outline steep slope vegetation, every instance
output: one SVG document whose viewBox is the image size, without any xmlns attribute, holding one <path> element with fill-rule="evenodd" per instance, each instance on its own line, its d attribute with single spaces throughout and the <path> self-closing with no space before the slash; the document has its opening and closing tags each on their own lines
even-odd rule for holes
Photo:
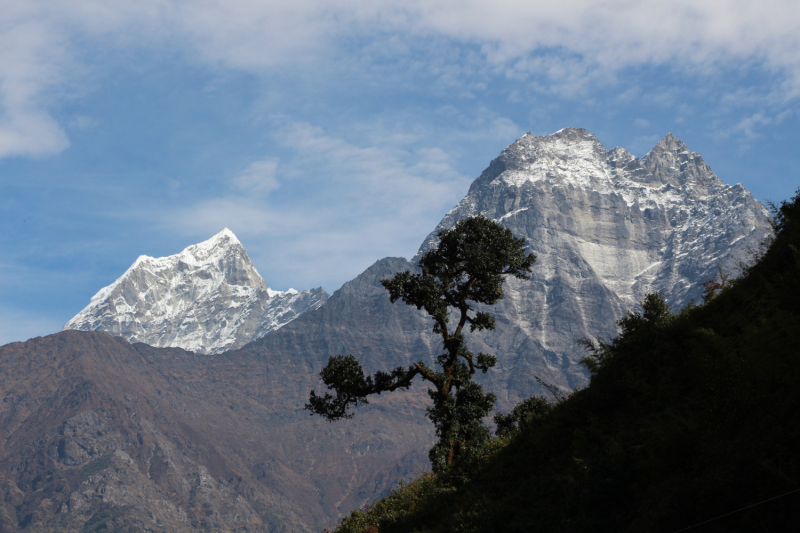
<svg viewBox="0 0 800 533">
<path fill-rule="evenodd" d="M 777 217 L 777 236 L 764 257 L 736 283 L 702 306 L 691 306 L 674 315 L 657 296 L 646 298 L 643 309 L 620 320 L 620 336 L 596 350 L 588 362 L 594 373 L 590 384 L 541 416 L 528 419 L 510 441 L 495 441 L 498 451 L 477 464 L 463 464 L 438 477 L 425 476 L 364 511 L 356 511 L 339 526 L 338 532 L 465 532 L 469 531 L 582 532 L 674 532 L 703 523 L 696 531 L 793 531 L 800 518 L 800 393 L 800 194 L 782 206 Z"/>
</svg>

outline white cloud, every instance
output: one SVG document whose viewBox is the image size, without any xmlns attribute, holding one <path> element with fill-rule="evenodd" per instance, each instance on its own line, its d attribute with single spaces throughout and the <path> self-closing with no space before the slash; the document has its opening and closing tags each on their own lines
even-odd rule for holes
<svg viewBox="0 0 800 533">
<path fill-rule="evenodd" d="M 377 143 L 364 146 L 351 143 L 341 138 L 328 135 L 320 128 L 307 123 L 293 121 L 284 124 L 276 135 L 276 140 L 297 152 L 294 169 L 297 176 L 309 176 L 308 172 L 312 167 L 325 169 L 321 183 L 327 182 L 344 194 L 357 194 L 360 199 L 393 204 L 414 205 L 413 209 L 440 203 L 439 198 L 448 191 L 454 182 L 463 179 L 452 167 L 447 155 L 433 146 L 415 150 L 399 145 Z M 319 176 L 319 169 L 312 173 Z M 339 184 L 347 187 L 338 188 Z"/>
<path fill-rule="evenodd" d="M 450 153 L 434 145 L 415 149 L 410 138 L 404 143 L 389 135 L 375 135 L 374 140 L 358 144 L 330 134 L 321 128 L 304 122 L 282 121 L 274 137 L 292 156 L 281 160 L 281 195 L 289 195 L 292 200 L 249 194 L 245 189 L 222 198 L 201 201 L 179 210 L 162 213 L 162 223 L 166 227 L 200 239 L 228 226 L 240 237 L 268 282 L 280 271 L 284 277 L 276 283 L 286 282 L 284 288 L 312 279 L 334 290 L 344 280 L 352 278 L 380 257 L 402 254 L 410 257 L 444 212 L 457 202 L 466 191 L 471 180 L 454 170 Z M 152 217 L 151 212 L 141 214 L 143 218 Z"/>
<path fill-rule="evenodd" d="M 515 77 L 532 78 L 532 89 L 582 95 L 597 83 L 614 83 L 615 73 L 630 66 L 667 64 L 702 75 L 723 66 L 733 67 L 745 63 L 761 65 L 780 77 L 772 98 L 785 102 L 800 95 L 800 10 L 794 0 L 740 0 L 606 1 L 565 0 L 561 2 L 506 0 L 491 2 L 443 0 L 390 0 L 379 2 L 344 0 L 333 4 L 322 0 L 275 1 L 171 0 L 79 0 L 43 2 L 0 1 L 0 156 L 56 154 L 69 144 L 65 134 L 49 113 L 52 102 L 47 97 L 64 91 L 64 84 L 81 85 L 76 78 L 91 61 L 77 51 L 88 48 L 143 48 L 179 50 L 203 64 L 264 74 L 277 65 L 321 67 L 333 63 L 349 62 L 347 68 L 363 68 L 366 72 L 377 65 L 399 61 L 421 46 L 431 46 L 425 65 L 418 58 L 403 67 L 415 71 L 428 69 L 450 88 L 471 80 L 463 97 L 484 89 L 472 78 L 484 75 L 487 68 Z M 481 53 L 456 50 L 473 44 Z"/>
<path fill-rule="evenodd" d="M 234 185 L 240 190 L 256 194 L 265 194 L 279 187 L 280 184 L 276 176 L 278 165 L 277 159 L 272 158 L 251 163 L 241 174 L 233 180 Z"/>
<path fill-rule="evenodd" d="M 63 130 L 50 115 L 43 111 L 32 109 L 11 109 L 4 112 L 0 118 L 0 158 L 20 155 L 37 157 L 55 154 L 67 148 L 70 144 Z"/>
<path fill-rule="evenodd" d="M 748 139 L 753 139 L 758 137 L 760 135 L 755 131 L 756 127 L 769 125 L 773 123 L 772 117 L 767 117 L 760 113 L 756 113 L 742 120 L 734 129 L 742 133 Z"/>
<path fill-rule="evenodd" d="M 778 125 L 796 112 L 792 108 L 776 111 L 761 106 L 759 111 L 746 114 L 734 124 L 722 124 L 718 122 L 713 125 L 712 132 L 715 137 L 722 140 L 733 139 L 737 140 L 739 147 L 739 152 L 742 153 L 750 148 L 753 142 L 760 140 L 772 133 Z"/>
<path fill-rule="evenodd" d="M 65 43 L 45 23 L 21 21 L 13 25 L 0 24 L 0 158 L 14 155 L 41 156 L 57 153 L 67 147 L 69 143 L 63 130 L 47 112 L 48 102 L 45 92 L 63 81 L 65 73 L 60 64 L 68 62 Z"/>
</svg>

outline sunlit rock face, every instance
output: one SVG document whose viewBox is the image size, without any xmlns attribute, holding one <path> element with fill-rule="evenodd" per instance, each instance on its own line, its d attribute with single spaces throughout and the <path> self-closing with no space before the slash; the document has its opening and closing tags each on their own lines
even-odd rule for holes
<svg viewBox="0 0 800 533">
<path fill-rule="evenodd" d="M 527 241 L 526 247 L 537 256 L 531 281 L 508 280 L 505 299 L 493 308 L 498 318 L 497 332 L 476 335 L 475 341 L 501 354 L 496 384 L 513 397 L 524 396 L 532 373 L 570 389 L 586 379 L 577 361 L 583 354 L 575 339 L 614 336 L 614 322 L 637 305 L 648 291 L 661 291 L 675 309 L 702 298 L 702 282 L 717 275 L 717 268 L 736 275 L 771 233 L 769 212 L 741 184 L 725 185 L 699 155 L 670 133 L 641 160 L 622 148 L 608 150 L 587 130 L 567 128 L 545 137 L 527 134 L 505 149 L 474 182 L 465 198 L 447 215 L 421 246 L 420 254 L 436 244 L 436 232 L 453 226 L 458 219 L 481 214 L 497 221 Z"/>
<path fill-rule="evenodd" d="M 179 254 L 160 258 L 140 256 L 128 270 L 112 284 L 100 290 L 91 300 L 89 305 L 65 325 L 63 329 L 104 331 L 132 342 L 140 342 L 159 347 L 178 347 L 200 353 L 217 353 L 237 348 L 282 326 L 306 312 L 317 308 L 327 300 L 328 294 L 321 288 L 302 291 L 274 291 L 268 288 L 235 235 L 227 228 L 208 240 L 188 247 Z"/>
</svg>

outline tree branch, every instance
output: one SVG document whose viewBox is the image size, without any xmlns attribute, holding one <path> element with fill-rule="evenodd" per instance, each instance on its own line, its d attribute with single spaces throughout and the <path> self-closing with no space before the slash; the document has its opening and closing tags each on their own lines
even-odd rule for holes
<svg viewBox="0 0 800 533">
<path fill-rule="evenodd" d="M 470 370 L 470 375 L 474 374 L 476 369 L 481 370 L 484 374 L 491 368 L 495 366 L 497 361 L 496 357 L 482 352 L 478 354 L 477 360 L 473 360 L 473 355 L 469 352 L 460 352 L 459 355 L 467 360 Z"/>
<path fill-rule="evenodd" d="M 409 388 L 413 379 L 418 373 L 431 380 L 430 373 L 417 363 L 408 368 L 398 367 L 390 373 L 379 371 L 373 376 L 366 377 L 360 364 L 352 355 L 344 356 L 339 355 L 334 357 L 330 357 L 328 363 L 320 373 L 320 377 L 327 387 L 335 392 L 335 396 L 327 392 L 323 396 L 318 395 L 312 390 L 309 397 L 309 403 L 305 405 L 305 409 L 325 417 L 328 421 L 333 421 L 343 418 L 352 418 L 352 414 L 348 412 L 349 407 L 368 404 L 367 396 L 384 392 L 389 392 L 402 388 Z"/>
<path fill-rule="evenodd" d="M 424 379 L 429 381 L 433 383 L 438 386 L 437 380 L 433 374 L 428 371 L 426 367 L 420 362 L 413 364 L 419 374 L 423 376 Z"/>
</svg>

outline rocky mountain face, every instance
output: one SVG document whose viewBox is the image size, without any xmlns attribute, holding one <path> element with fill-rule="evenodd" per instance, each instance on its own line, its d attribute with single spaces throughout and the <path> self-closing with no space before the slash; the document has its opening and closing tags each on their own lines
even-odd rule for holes
<svg viewBox="0 0 800 533">
<path fill-rule="evenodd" d="M 586 380 L 577 362 L 584 354 L 575 341 L 580 338 L 613 337 L 615 321 L 638 304 L 648 291 L 661 291 L 676 309 L 701 299 L 703 281 L 718 276 L 718 269 L 736 275 L 771 233 L 769 212 L 741 185 L 725 185 L 697 153 L 691 152 L 683 142 L 670 133 L 641 160 L 622 148 L 608 150 L 587 130 L 567 128 L 548 136 L 525 135 L 502 152 L 472 185 L 466 196 L 425 240 L 420 254 L 435 245 L 437 232 L 451 227 L 461 218 L 482 214 L 509 228 L 516 235 L 527 239 L 527 248 L 537 256 L 531 281 L 508 279 L 505 298 L 491 310 L 499 318 L 496 332 L 477 336 L 475 349 L 494 350 L 501 361 L 491 385 L 514 402 L 530 394 L 533 374 L 568 390 Z"/>
<path fill-rule="evenodd" d="M 717 267 L 735 275 L 771 233 L 769 213 L 742 185 L 724 185 L 700 157 L 670 133 L 641 160 L 621 148 L 606 150 L 594 136 L 580 129 L 566 129 L 544 137 L 525 135 L 502 152 L 472 185 L 467 195 L 423 242 L 420 254 L 435 245 L 437 231 L 452 227 L 459 218 L 482 214 L 510 228 L 515 235 L 526 238 L 526 247 L 537 256 L 530 281 L 506 280 L 506 298 L 487 310 L 496 316 L 496 331 L 469 334 L 470 349 L 496 354 L 498 366 L 477 378 L 498 396 L 497 410 L 506 411 L 527 396 L 546 393 L 535 381 L 536 376 L 567 391 L 586 382 L 585 370 L 577 363 L 585 354 L 576 341 L 584 337 L 609 339 L 616 334 L 615 322 L 629 310 L 634 309 L 648 291 L 662 291 L 675 309 L 702 297 L 702 282 L 717 275 Z M 442 349 L 439 339 L 431 333 L 432 319 L 400 302 L 392 306 L 379 280 L 416 266 L 401 258 L 386 258 L 343 287 L 323 307 L 245 347 L 271 357 L 309 362 L 308 372 L 317 372 L 331 354 L 354 354 L 368 371 L 384 370 L 422 360 L 432 365 L 436 354 Z"/>
<path fill-rule="evenodd" d="M 292 289 L 285 292 L 270 290 L 253 265 L 244 248 L 232 232 L 226 228 L 209 240 L 188 247 L 179 254 L 160 258 L 140 256 L 120 278 L 97 293 L 86 307 L 64 326 L 63 330 L 105 331 L 113 335 L 159 347 L 179 347 L 200 353 L 218 353 L 239 347 L 285 325 L 305 312 L 319 308 L 329 297 L 322 288 L 300 291 Z"/>
</svg>

